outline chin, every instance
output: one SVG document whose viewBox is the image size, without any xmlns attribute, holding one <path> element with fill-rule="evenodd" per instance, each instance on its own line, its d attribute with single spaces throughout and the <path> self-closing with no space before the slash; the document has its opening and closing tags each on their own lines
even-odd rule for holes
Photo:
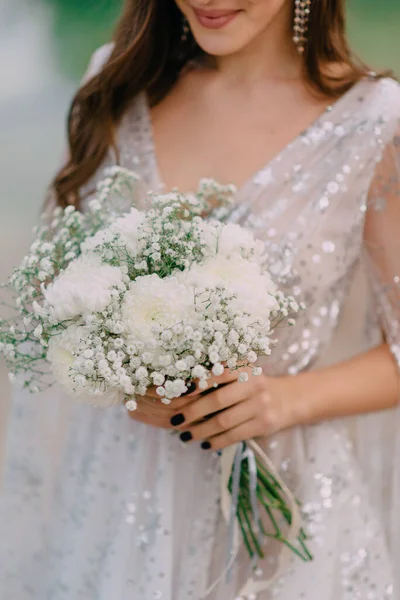
<svg viewBox="0 0 400 600">
<path fill-rule="evenodd" d="M 192 31 L 194 37 L 197 43 L 206 54 L 214 56 L 228 56 L 236 53 L 242 50 L 250 41 L 246 39 L 242 39 L 244 36 L 237 37 L 239 36 L 228 35 L 227 32 L 200 32 L 193 28 Z"/>
</svg>

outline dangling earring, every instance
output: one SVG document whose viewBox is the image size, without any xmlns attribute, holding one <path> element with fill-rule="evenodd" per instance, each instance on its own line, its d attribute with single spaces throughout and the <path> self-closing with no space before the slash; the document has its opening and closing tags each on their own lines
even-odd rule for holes
<svg viewBox="0 0 400 600">
<path fill-rule="evenodd" d="M 294 30 L 293 42 L 295 43 L 297 50 L 300 54 L 304 53 L 306 44 L 308 39 L 308 31 L 309 21 L 311 9 L 311 0 L 295 0 Z"/>
<path fill-rule="evenodd" d="M 183 21 L 182 28 L 181 41 L 182 43 L 186 43 L 188 39 L 190 30 L 189 24 L 186 18 L 184 18 Z"/>
</svg>

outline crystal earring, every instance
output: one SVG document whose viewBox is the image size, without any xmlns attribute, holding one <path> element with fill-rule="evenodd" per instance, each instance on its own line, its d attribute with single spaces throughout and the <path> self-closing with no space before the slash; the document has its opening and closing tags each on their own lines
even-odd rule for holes
<svg viewBox="0 0 400 600">
<path fill-rule="evenodd" d="M 190 29 L 189 24 L 186 18 L 184 18 L 183 21 L 181 37 L 181 41 L 182 43 L 186 43 L 189 37 L 189 35 Z"/>
<path fill-rule="evenodd" d="M 294 28 L 294 32 L 293 41 L 295 44 L 299 53 L 303 54 L 305 50 L 305 46 L 307 42 L 308 36 L 307 34 L 308 32 L 309 21 L 311 9 L 311 0 L 295 0 Z"/>
</svg>

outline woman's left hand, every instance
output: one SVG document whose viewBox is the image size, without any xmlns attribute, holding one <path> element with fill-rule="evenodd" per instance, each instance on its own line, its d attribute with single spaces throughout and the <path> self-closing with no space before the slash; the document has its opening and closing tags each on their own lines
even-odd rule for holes
<svg viewBox="0 0 400 600">
<path fill-rule="evenodd" d="M 201 447 L 206 450 L 219 450 L 235 443 L 257 437 L 271 435 L 279 431 L 295 425 L 301 421 L 293 387 L 293 377 L 283 377 L 271 378 L 263 375 L 254 377 L 248 369 L 249 377 L 248 382 L 237 382 L 238 372 L 216 378 L 217 383 L 225 385 L 199 398 L 174 416 L 171 420 L 171 424 L 181 431 L 181 441 L 190 442 L 202 441 Z M 226 384 L 226 381 L 233 377 L 234 381 Z"/>
</svg>

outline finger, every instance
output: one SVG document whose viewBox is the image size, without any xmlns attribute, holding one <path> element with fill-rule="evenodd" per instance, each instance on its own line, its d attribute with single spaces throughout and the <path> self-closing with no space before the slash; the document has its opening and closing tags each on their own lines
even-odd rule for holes
<svg viewBox="0 0 400 600">
<path fill-rule="evenodd" d="M 206 440 L 210 438 L 233 429 L 255 417 L 257 413 L 258 405 L 257 401 L 252 399 L 248 401 L 243 401 L 219 413 L 208 420 L 202 423 L 197 424 L 187 429 L 192 436 L 191 441 Z"/>
<path fill-rule="evenodd" d="M 183 409 L 172 418 L 171 424 L 175 426 L 189 425 L 204 418 L 211 413 L 219 412 L 241 401 L 247 397 L 248 393 L 246 386 L 237 382 L 229 384 L 210 393 L 203 397 L 199 398 Z"/>
<path fill-rule="evenodd" d="M 183 398 L 189 396 L 199 395 L 201 392 L 197 387 L 196 383 L 195 381 L 191 381 L 187 383 L 187 390 L 178 398 Z M 157 387 L 153 386 L 152 386 L 147 389 L 146 395 L 152 398 L 160 400 L 162 396 L 160 396 L 157 392 Z M 174 399 L 172 400 L 176 400 L 178 399 Z"/>
<path fill-rule="evenodd" d="M 254 437 L 262 435 L 263 433 L 261 425 L 253 418 L 246 422 L 241 424 L 238 426 L 216 436 L 214 436 L 203 442 L 202 447 L 205 450 L 220 450 L 239 442 L 248 440 Z"/>
<path fill-rule="evenodd" d="M 182 408 L 190 404 L 195 401 L 198 396 L 194 396 L 189 398 L 185 397 L 176 398 L 172 400 L 170 404 L 165 404 L 162 402 L 160 397 L 154 398 L 145 396 L 143 397 L 136 397 L 138 404 L 145 409 L 149 408 L 160 413 L 161 411 L 166 414 L 170 412 L 170 417 Z"/>
<path fill-rule="evenodd" d="M 160 428 L 168 429 L 172 428 L 171 427 L 169 420 L 170 419 L 157 417 L 147 415 L 136 410 L 137 411 L 128 411 L 128 416 L 134 421 Z"/>
<path fill-rule="evenodd" d="M 232 371 L 227 367 L 226 366 L 224 372 L 222 375 L 218 376 L 212 375 L 211 382 L 216 384 L 219 385 L 226 383 L 228 383 L 234 381 L 238 378 L 239 372 L 236 370 Z"/>
</svg>

